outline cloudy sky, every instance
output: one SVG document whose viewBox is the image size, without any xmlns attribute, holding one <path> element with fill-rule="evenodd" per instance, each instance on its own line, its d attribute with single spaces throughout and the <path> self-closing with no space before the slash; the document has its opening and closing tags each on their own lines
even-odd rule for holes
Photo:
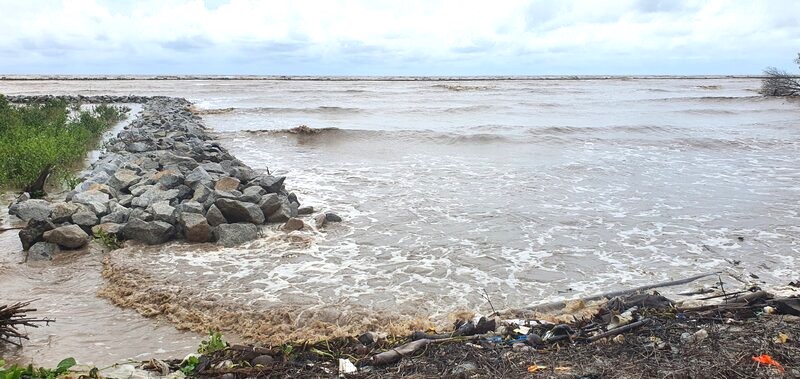
<svg viewBox="0 0 800 379">
<path fill-rule="evenodd" d="M 0 0 L 0 74 L 251 74 L 274 75 L 516 75 L 581 74 L 758 74 L 766 65 L 798 71 L 792 60 L 800 49 L 800 0 L 669 1 L 665 0 L 573 1 L 549 0 L 399 0 L 395 1 L 209 0 Z"/>
</svg>

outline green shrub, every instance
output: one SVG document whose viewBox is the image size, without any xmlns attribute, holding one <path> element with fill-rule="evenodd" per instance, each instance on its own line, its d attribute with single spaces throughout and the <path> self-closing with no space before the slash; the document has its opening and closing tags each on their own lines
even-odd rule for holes
<svg viewBox="0 0 800 379">
<path fill-rule="evenodd" d="M 76 365 L 76 362 L 74 358 L 66 358 L 59 363 L 56 368 L 52 369 L 42 368 L 44 367 L 34 368 L 32 364 L 25 367 L 14 365 L 8 368 L 5 368 L 5 362 L 0 359 L 0 379 L 54 379 L 61 375 L 67 373 L 70 368 Z"/>
<path fill-rule="evenodd" d="M 94 147 L 104 131 L 124 118 L 128 109 L 109 105 L 99 105 L 90 110 L 82 111 L 78 108 L 70 109 L 67 103 L 61 100 L 55 100 L 42 104 L 12 105 L 0 94 L 0 188 L 15 189 L 26 187 L 33 183 L 47 169 L 63 174 L 71 172 L 84 158 L 89 150 Z"/>
</svg>

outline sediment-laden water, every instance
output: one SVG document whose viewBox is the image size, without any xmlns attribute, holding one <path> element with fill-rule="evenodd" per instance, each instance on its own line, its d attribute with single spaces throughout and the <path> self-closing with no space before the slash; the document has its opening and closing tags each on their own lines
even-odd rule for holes
<svg viewBox="0 0 800 379">
<path fill-rule="evenodd" d="M 800 245 L 800 103 L 758 96 L 756 79 L 616 79 L 432 82 L 333 81 L 26 81 L 0 82 L 0 92 L 11 94 L 128 94 L 180 96 L 190 99 L 229 151 L 254 168 L 288 176 L 287 188 L 298 193 L 301 203 L 332 210 L 345 217 L 342 224 L 291 235 L 270 228 L 262 239 L 232 250 L 205 245 L 123 249 L 107 256 L 105 297 L 148 314 L 159 314 L 179 325 L 200 329 L 209 325 L 228 327 L 245 336 L 276 340 L 330 335 L 391 323 L 396 328 L 442 322 L 448 314 L 461 309 L 487 313 L 484 288 L 497 308 L 520 307 L 538 302 L 633 286 L 730 267 L 735 261 L 767 282 L 783 283 L 796 278 Z M 35 277 L 50 268 L 29 266 L 3 271 L 1 275 Z M 99 299 L 98 318 L 129 314 Z M 311 134 L 288 131 L 300 124 L 321 130 Z M 30 289 L 26 297 L 50 296 L 43 290 Z M 133 287 L 135 293 L 121 296 L 118 290 Z"/>
</svg>

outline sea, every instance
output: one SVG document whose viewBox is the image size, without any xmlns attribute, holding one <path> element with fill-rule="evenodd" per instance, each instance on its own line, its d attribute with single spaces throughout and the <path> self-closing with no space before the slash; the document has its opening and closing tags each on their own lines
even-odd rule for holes
<svg viewBox="0 0 800 379">
<path fill-rule="evenodd" d="M 76 79 L 27 77 L 0 81 L 0 94 L 160 95 L 188 98 L 221 144 L 253 169 L 287 177 L 286 186 L 305 205 L 340 215 L 345 221 L 287 235 L 273 226 L 258 241 L 231 249 L 180 244 L 157 248 L 125 249 L 109 254 L 80 255 L 55 263 L 19 264 L 19 245 L 13 232 L 0 233 L 0 246 L 9 253 L 0 259 L 0 299 L 41 299 L 41 310 L 58 316 L 55 325 L 35 330 L 28 353 L 14 353 L 20 361 L 36 356 L 55 359 L 87 342 L 90 347 L 80 351 L 84 360 L 100 362 L 162 354 L 173 356 L 197 343 L 198 333 L 176 331 L 173 325 L 199 329 L 205 324 L 224 327 L 242 338 L 265 334 L 217 320 L 221 305 L 234 314 L 240 306 L 250 316 L 233 316 L 241 324 L 262 313 L 275 328 L 266 332 L 294 337 L 331 335 L 330 326 L 348 323 L 358 326 L 409 319 L 446 323 L 455 312 L 491 313 L 492 309 L 516 308 L 734 268 L 763 282 L 784 284 L 797 279 L 800 260 L 800 101 L 759 95 L 759 78 L 731 77 L 354 78 L 279 78 L 265 77 Z M 113 283 L 99 272 L 110 267 L 143 284 L 138 302 L 122 308 L 95 294 Z M 168 300 L 176 309 L 159 310 L 157 318 L 143 318 L 144 308 L 165 305 L 148 301 L 148 294 L 174 293 Z"/>
</svg>

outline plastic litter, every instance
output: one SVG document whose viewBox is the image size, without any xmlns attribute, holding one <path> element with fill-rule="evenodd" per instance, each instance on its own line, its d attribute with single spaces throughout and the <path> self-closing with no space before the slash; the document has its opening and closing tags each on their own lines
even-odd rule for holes
<svg viewBox="0 0 800 379">
<path fill-rule="evenodd" d="M 348 359 L 339 359 L 339 373 L 342 374 L 347 374 L 356 373 L 358 370 L 356 366 Z"/>
<path fill-rule="evenodd" d="M 779 362 L 775 360 L 769 355 L 759 355 L 761 356 L 756 356 L 752 357 L 752 360 L 759 363 L 759 364 L 768 365 L 775 367 L 778 371 L 782 373 L 785 371 L 783 367 Z"/>
</svg>

